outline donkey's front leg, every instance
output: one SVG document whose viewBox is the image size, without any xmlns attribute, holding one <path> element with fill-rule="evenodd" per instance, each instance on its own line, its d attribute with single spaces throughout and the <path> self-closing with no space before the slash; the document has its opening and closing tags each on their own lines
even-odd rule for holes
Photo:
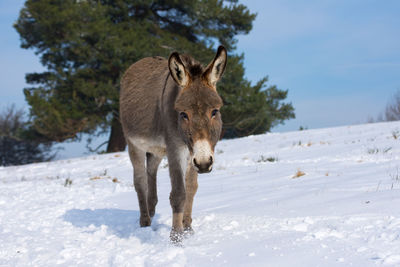
<svg viewBox="0 0 400 267">
<path fill-rule="evenodd" d="M 169 169 L 171 181 L 171 185 L 172 189 L 170 195 L 170 203 L 173 211 L 172 228 L 170 236 L 171 241 L 178 243 L 182 240 L 183 234 L 183 214 L 184 206 L 186 195 L 185 191 L 184 176 L 188 163 L 189 153 L 186 147 L 185 148 L 172 150 L 167 151 L 168 155 Z"/>
<path fill-rule="evenodd" d="M 192 165 L 189 165 L 186 173 L 185 180 L 186 194 L 186 198 L 184 208 L 183 221 L 183 225 L 185 233 L 193 234 L 193 230 L 191 226 L 192 220 L 192 210 L 194 195 L 195 195 L 197 191 L 198 185 L 197 177 L 198 175 L 196 171 L 193 167 Z"/>
</svg>

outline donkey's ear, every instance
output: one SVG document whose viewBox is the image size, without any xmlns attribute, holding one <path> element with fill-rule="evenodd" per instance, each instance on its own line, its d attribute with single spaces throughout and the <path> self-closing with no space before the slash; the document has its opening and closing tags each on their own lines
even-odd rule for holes
<svg viewBox="0 0 400 267">
<path fill-rule="evenodd" d="M 222 46 L 219 46 L 216 55 L 214 59 L 207 67 L 205 73 L 204 71 L 204 76 L 209 83 L 211 85 L 215 88 L 218 81 L 221 77 L 225 69 L 227 61 L 227 53 L 226 49 Z"/>
<path fill-rule="evenodd" d="M 183 87 L 187 85 L 189 81 L 189 77 L 184 65 L 178 53 L 177 52 L 173 52 L 170 56 L 168 62 L 169 69 L 172 76 L 175 81 L 179 86 Z"/>
</svg>

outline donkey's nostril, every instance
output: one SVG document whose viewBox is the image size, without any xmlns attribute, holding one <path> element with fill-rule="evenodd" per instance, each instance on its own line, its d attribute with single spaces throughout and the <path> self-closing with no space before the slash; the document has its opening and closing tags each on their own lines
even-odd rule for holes
<svg viewBox="0 0 400 267">
<path fill-rule="evenodd" d="M 193 160 L 194 165 L 197 167 L 198 167 L 198 165 L 195 158 Z"/>
<path fill-rule="evenodd" d="M 210 156 L 209 161 L 210 165 L 214 164 L 213 163 L 213 158 L 214 157 Z"/>
</svg>

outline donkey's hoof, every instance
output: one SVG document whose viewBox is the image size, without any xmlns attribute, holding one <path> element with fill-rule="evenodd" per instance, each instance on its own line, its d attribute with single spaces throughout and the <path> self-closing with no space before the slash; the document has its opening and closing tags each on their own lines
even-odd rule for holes
<svg viewBox="0 0 400 267">
<path fill-rule="evenodd" d="M 182 231 L 178 231 L 173 229 L 172 231 L 171 229 L 170 237 L 171 243 L 172 243 L 176 245 L 181 245 L 182 242 L 184 237 L 184 232 Z"/>
<path fill-rule="evenodd" d="M 148 216 L 141 216 L 140 219 L 140 226 L 143 227 L 147 227 L 151 225 L 151 218 Z"/>
<path fill-rule="evenodd" d="M 155 210 L 149 210 L 149 215 L 152 219 L 153 218 L 155 214 Z"/>
<path fill-rule="evenodd" d="M 184 233 L 185 237 L 188 237 L 194 235 L 195 232 L 194 231 L 192 227 L 190 226 L 184 228 Z"/>
</svg>

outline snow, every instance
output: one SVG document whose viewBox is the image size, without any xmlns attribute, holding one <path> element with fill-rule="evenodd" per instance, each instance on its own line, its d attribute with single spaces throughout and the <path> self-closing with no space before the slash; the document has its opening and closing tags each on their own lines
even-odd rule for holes
<svg viewBox="0 0 400 267">
<path fill-rule="evenodd" d="M 214 172 L 199 175 L 199 189 L 195 198 L 193 213 L 194 235 L 184 240 L 182 247 L 169 243 L 172 216 L 168 198 L 170 186 L 166 159 L 161 163 L 158 175 L 159 202 L 152 227 L 139 228 L 139 213 L 135 190 L 132 186 L 132 169 L 127 153 L 116 153 L 14 167 L 0 167 L 0 266 L 233 266 L 400 266 L 400 122 L 392 122 L 283 133 L 273 133 L 219 142 L 216 148 Z"/>
</svg>

